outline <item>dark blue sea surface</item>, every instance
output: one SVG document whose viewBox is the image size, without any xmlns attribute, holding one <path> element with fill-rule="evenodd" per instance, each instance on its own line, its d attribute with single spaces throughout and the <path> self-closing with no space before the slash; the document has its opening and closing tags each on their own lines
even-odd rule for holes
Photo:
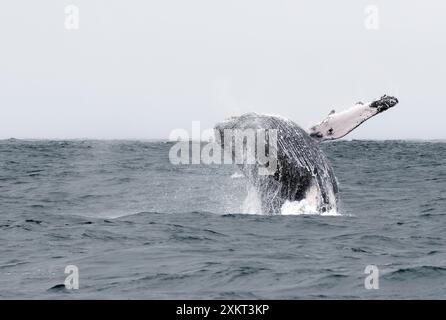
<svg viewBox="0 0 446 320">
<path fill-rule="evenodd" d="M 342 141 L 324 144 L 324 149 L 334 168 L 340 187 L 338 215 L 323 216 L 312 214 L 278 215 L 242 214 L 248 188 L 243 178 L 235 178 L 234 166 L 172 165 L 167 155 L 172 144 L 164 142 L 123 141 L 39 141 L 4 140 L 0 142 L 0 298 L 53 299 L 125 299 L 129 298 L 158 299 L 190 298 L 254 299 L 258 298 L 297 299 L 310 298 L 397 299 L 401 298 L 446 299 L 446 143 L 439 141 Z M 64 287 L 66 265 L 76 265 L 79 271 L 79 290 L 69 290 Z M 367 265 L 375 265 L 379 271 L 379 289 L 365 289 L 365 269 Z"/>
</svg>

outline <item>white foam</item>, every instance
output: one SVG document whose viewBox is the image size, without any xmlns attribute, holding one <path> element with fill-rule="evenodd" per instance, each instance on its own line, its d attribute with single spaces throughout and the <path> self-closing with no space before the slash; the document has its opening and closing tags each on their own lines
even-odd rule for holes
<svg viewBox="0 0 446 320">
<path fill-rule="evenodd" d="M 282 206 L 280 212 L 281 215 L 309 215 L 332 216 L 341 216 L 341 214 L 335 209 L 325 212 L 319 212 L 317 204 L 318 203 L 312 196 L 312 192 L 308 193 L 306 198 L 300 201 L 286 201 Z M 259 195 L 257 191 L 254 186 L 249 186 L 247 196 L 243 203 L 242 208 L 242 213 L 247 214 L 262 214 L 261 200 Z"/>
<path fill-rule="evenodd" d="M 316 206 L 306 199 L 299 201 L 287 201 L 282 205 L 281 210 L 281 215 L 311 215 L 332 216 L 342 216 L 336 209 L 329 210 L 331 211 L 321 213 Z"/>
<path fill-rule="evenodd" d="M 248 194 L 242 206 L 242 212 L 245 214 L 262 214 L 261 205 L 261 201 L 260 197 L 257 192 L 257 191 L 253 186 L 249 186 L 248 189 Z"/>
</svg>

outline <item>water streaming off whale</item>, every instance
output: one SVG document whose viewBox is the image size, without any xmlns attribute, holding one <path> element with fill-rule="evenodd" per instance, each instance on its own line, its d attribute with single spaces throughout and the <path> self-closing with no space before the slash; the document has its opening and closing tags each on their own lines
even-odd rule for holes
<svg viewBox="0 0 446 320">
<path fill-rule="evenodd" d="M 338 189 L 337 182 L 332 168 L 317 142 L 295 123 L 287 119 L 275 116 L 262 115 L 251 113 L 239 117 L 235 117 L 217 125 L 216 130 L 220 137 L 220 142 L 224 148 L 225 141 L 223 137 L 228 130 L 238 129 L 242 133 L 247 130 L 276 130 L 277 140 L 277 169 L 271 175 L 262 175 L 258 173 L 258 164 L 247 164 L 239 165 L 240 170 L 252 186 L 256 189 L 262 205 L 256 213 L 273 214 L 280 214 L 282 206 L 287 202 L 298 202 L 305 201 L 312 211 L 320 212 L 337 211 L 336 196 Z"/>
</svg>

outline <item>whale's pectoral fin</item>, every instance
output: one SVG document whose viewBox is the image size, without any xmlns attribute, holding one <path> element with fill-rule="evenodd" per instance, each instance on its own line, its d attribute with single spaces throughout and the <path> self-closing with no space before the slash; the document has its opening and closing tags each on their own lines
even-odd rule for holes
<svg viewBox="0 0 446 320">
<path fill-rule="evenodd" d="M 310 128 L 308 131 L 311 137 L 319 141 L 332 140 L 338 139 L 343 137 L 364 122 L 374 116 L 394 106 L 398 103 L 398 98 L 385 95 L 379 99 L 365 104 L 361 102 L 346 110 L 338 113 L 332 111 L 327 118 L 320 123 Z"/>
</svg>

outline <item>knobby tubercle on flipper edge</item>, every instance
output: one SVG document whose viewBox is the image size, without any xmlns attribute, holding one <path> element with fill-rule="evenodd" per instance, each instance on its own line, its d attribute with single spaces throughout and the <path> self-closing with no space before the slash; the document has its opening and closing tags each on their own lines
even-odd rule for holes
<svg viewBox="0 0 446 320">
<path fill-rule="evenodd" d="M 370 105 L 371 108 L 376 108 L 378 112 L 382 112 L 394 106 L 399 102 L 397 98 L 392 96 L 383 95 L 379 100 L 373 101 Z"/>
</svg>

